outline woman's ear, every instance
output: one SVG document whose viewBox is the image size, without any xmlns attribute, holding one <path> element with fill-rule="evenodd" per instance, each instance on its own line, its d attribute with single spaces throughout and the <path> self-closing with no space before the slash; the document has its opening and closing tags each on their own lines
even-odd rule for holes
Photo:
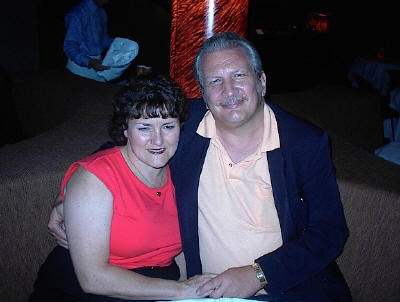
<svg viewBox="0 0 400 302">
<path fill-rule="evenodd" d="M 123 132 L 125 137 L 128 138 L 127 130 L 123 130 L 125 131 Z"/>
</svg>

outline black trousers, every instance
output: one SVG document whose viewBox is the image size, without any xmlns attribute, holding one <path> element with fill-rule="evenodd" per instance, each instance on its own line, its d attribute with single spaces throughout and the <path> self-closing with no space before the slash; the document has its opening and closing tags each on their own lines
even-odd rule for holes
<svg viewBox="0 0 400 302">
<path fill-rule="evenodd" d="M 39 270 L 38 277 L 34 285 L 34 291 L 31 295 L 29 301 L 32 302 L 63 302 L 70 301 L 75 302 L 79 301 L 104 302 L 108 302 L 127 301 L 127 300 L 85 293 L 81 288 L 75 273 L 69 251 L 62 247 L 58 246 L 53 249 Z M 148 277 L 161 278 L 171 280 L 178 280 L 180 276 L 179 268 L 174 261 L 169 267 L 149 267 L 134 269 L 131 270 Z"/>
</svg>

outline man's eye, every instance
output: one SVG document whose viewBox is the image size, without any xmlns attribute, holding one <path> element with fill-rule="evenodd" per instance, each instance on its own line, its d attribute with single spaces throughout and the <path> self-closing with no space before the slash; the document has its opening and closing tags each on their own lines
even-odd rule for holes
<svg viewBox="0 0 400 302">
<path fill-rule="evenodd" d="M 245 76 L 245 74 L 241 73 L 237 73 L 236 75 L 235 73 L 235 78 L 241 78 Z"/>
<path fill-rule="evenodd" d="M 165 128 L 168 130 L 174 129 L 175 127 L 175 125 L 165 125 Z"/>
<path fill-rule="evenodd" d="M 217 85 L 222 81 L 219 79 L 214 79 L 210 81 L 210 85 Z"/>
<path fill-rule="evenodd" d="M 138 130 L 141 131 L 146 131 L 150 129 L 147 127 L 139 127 Z"/>
</svg>

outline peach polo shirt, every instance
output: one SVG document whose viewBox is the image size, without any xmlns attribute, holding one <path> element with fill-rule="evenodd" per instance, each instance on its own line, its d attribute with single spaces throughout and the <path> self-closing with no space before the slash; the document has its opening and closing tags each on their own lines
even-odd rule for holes
<svg viewBox="0 0 400 302">
<path fill-rule="evenodd" d="M 280 147 L 279 137 L 276 119 L 272 110 L 265 103 L 264 108 L 264 129 L 263 140 L 257 151 L 240 162 L 236 164 L 232 162 L 227 152 L 221 143 L 216 133 L 215 121 L 209 110 L 205 115 L 197 130 L 197 134 L 211 139 L 200 178 L 198 197 L 198 222 L 200 253 L 202 264 L 203 272 L 220 273 L 231 267 L 243 266 L 252 264 L 256 258 L 273 251 L 282 245 L 282 239 L 280 225 L 274 202 L 266 152 Z"/>
</svg>

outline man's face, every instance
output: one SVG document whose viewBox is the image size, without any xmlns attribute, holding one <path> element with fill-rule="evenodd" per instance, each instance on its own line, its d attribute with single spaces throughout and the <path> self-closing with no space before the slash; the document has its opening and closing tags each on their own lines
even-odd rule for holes
<svg viewBox="0 0 400 302">
<path fill-rule="evenodd" d="M 239 127 L 253 121 L 262 114 L 262 105 L 264 102 L 264 98 L 266 86 L 266 79 L 263 71 L 259 80 L 252 66 L 247 58 L 245 51 L 240 48 L 234 48 L 206 54 L 203 59 L 201 67 L 202 68 L 203 90 L 203 96 L 216 122 L 217 127 L 221 126 L 231 128 Z"/>
</svg>

